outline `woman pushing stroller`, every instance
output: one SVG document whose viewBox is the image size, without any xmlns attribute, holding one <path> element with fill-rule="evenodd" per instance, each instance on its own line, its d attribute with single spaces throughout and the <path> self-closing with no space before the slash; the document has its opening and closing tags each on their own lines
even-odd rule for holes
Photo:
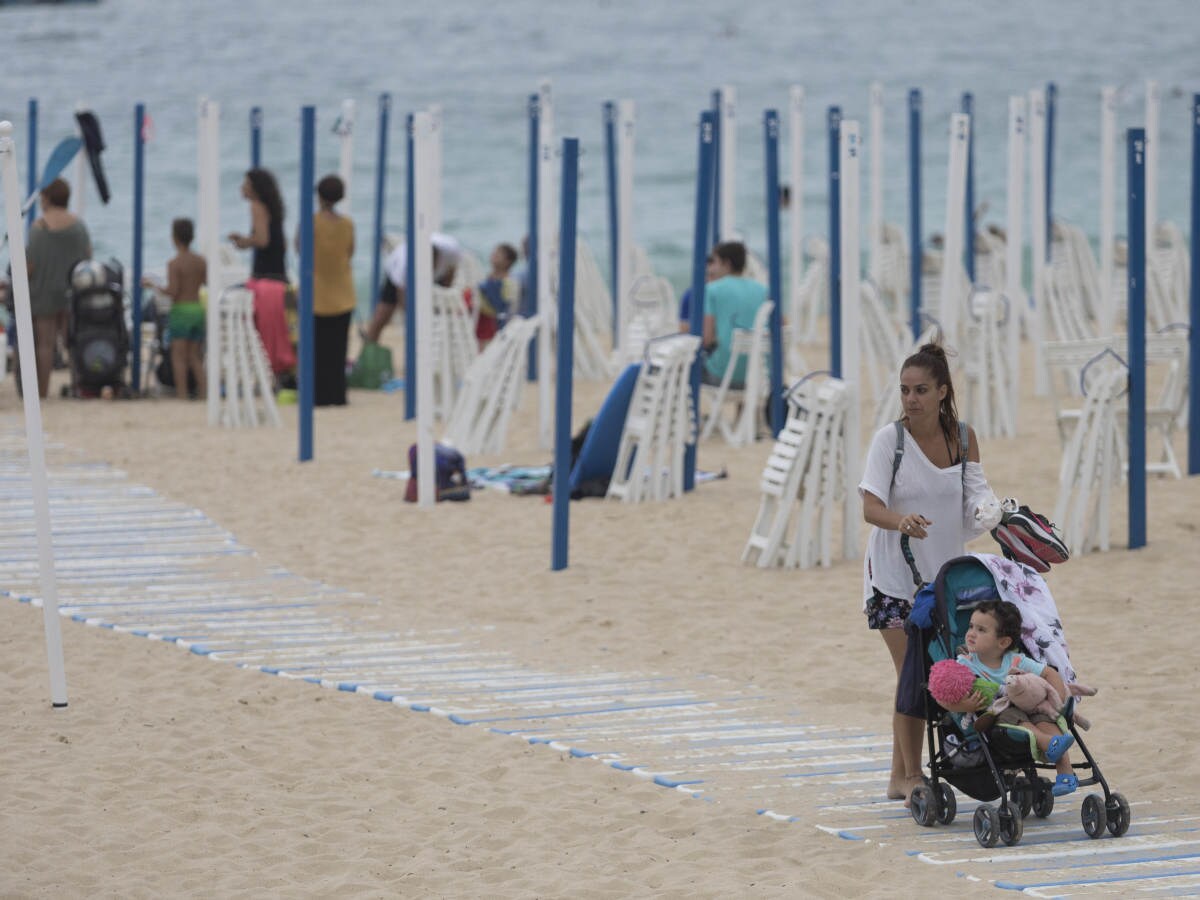
<svg viewBox="0 0 1200 900">
<path fill-rule="evenodd" d="M 966 542 L 998 524 L 1000 508 L 984 477 L 975 431 L 959 422 L 946 351 L 941 345 L 929 342 L 904 361 L 899 375 L 903 418 L 875 433 L 868 452 L 864 474 L 859 486 L 865 520 L 872 525 L 864 561 L 864 609 L 870 629 L 880 631 L 900 678 L 907 645 L 904 622 L 912 608 L 913 578 L 899 542 L 902 535 L 914 540 L 912 550 L 918 572 L 935 573 L 948 561 L 964 554 Z M 921 712 L 895 709 L 893 715 L 893 755 L 887 790 L 888 799 L 908 799 L 913 788 L 922 783 L 921 753 L 924 721 Z"/>
</svg>

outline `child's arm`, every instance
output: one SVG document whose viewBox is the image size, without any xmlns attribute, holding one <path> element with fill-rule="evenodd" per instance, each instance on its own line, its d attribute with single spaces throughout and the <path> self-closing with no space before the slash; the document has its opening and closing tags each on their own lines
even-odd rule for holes
<svg viewBox="0 0 1200 900">
<path fill-rule="evenodd" d="M 182 286 L 178 262 L 178 258 L 172 258 L 167 265 L 167 281 L 166 285 L 160 288 L 162 293 L 169 297 L 174 301 L 178 301 L 181 291 Z"/>
<path fill-rule="evenodd" d="M 943 703 L 939 704 L 945 709 L 950 712 L 964 713 L 981 712 L 989 705 L 987 699 L 977 691 L 974 690 L 961 700 L 955 703 Z"/>
</svg>

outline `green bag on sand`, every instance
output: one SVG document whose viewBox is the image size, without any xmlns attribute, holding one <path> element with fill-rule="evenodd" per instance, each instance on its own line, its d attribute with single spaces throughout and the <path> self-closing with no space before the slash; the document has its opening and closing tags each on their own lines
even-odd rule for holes
<svg viewBox="0 0 1200 900">
<path fill-rule="evenodd" d="M 377 343 L 365 343 L 347 380 L 348 387 L 377 390 L 393 378 L 393 358 L 391 349 Z"/>
</svg>

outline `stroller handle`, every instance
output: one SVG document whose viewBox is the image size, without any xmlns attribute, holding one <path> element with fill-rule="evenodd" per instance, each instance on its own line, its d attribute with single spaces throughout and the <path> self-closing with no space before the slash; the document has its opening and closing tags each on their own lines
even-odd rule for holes
<svg viewBox="0 0 1200 900">
<path fill-rule="evenodd" d="M 923 586 L 924 582 L 915 563 L 915 559 L 910 546 L 910 536 L 907 534 L 902 534 L 900 540 L 900 544 L 903 556 L 912 573 L 915 586 L 918 590 Z"/>
</svg>

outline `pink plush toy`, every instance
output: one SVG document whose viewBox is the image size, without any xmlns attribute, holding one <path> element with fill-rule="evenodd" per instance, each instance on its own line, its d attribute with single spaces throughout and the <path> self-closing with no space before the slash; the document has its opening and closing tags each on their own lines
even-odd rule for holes
<svg viewBox="0 0 1200 900">
<path fill-rule="evenodd" d="M 928 682 L 928 689 L 935 700 L 942 705 L 958 703 L 975 689 L 990 701 L 994 696 L 999 687 L 992 682 L 977 676 L 969 667 L 958 661 L 949 659 L 936 662 L 931 666 Z"/>
</svg>

